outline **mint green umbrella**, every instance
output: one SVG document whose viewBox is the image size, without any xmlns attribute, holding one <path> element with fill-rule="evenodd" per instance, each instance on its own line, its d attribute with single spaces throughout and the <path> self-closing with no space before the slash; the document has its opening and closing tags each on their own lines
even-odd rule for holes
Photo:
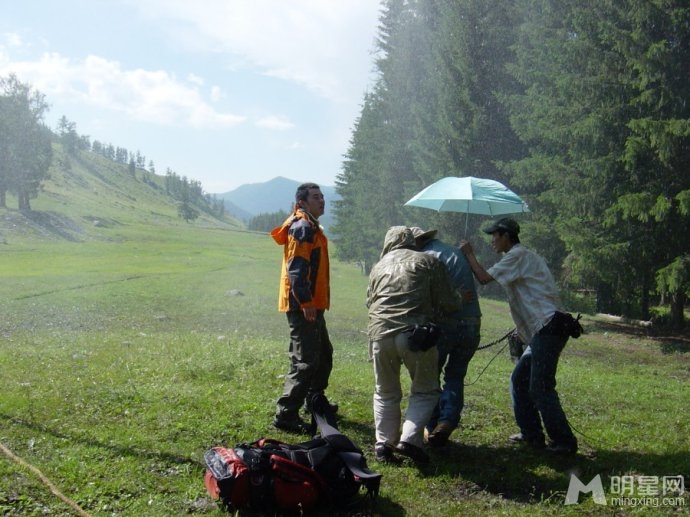
<svg viewBox="0 0 690 517">
<path fill-rule="evenodd" d="M 440 212 L 453 212 L 494 216 L 529 212 L 527 204 L 516 194 L 498 181 L 467 176 L 468 177 L 445 177 L 430 185 L 418 193 L 405 203 L 404 206 L 412 206 L 430 209 Z M 467 215 L 466 217 L 465 235 L 467 231 Z"/>
<path fill-rule="evenodd" d="M 445 211 L 492 216 L 529 212 L 527 204 L 516 194 L 498 181 L 467 176 L 469 177 L 445 177 L 430 185 L 418 193 L 405 203 L 405 206 L 415 206 L 435 210 L 439 212 Z"/>
</svg>

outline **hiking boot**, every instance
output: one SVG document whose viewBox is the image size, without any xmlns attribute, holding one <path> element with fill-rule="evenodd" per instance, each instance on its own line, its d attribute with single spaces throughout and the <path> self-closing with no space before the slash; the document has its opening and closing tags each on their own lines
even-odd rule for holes
<svg viewBox="0 0 690 517">
<path fill-rule="evenodd" d="M 508 440 L 513 443 L 526 445 L 535 449 L 543 449 L 545 446 L 545 441 L 543 437 L 539 437 L 535 438 L 527 437 L 521 433 L 517 433 L 509 436 Z"/>
<path fill-rule="evenodd" d="M 427 440 L 430 446 L 435 447 L 440 447 L 446 445 L 452 432 L 453 432 L 454 428 L 450 423 L 446 422 L 439 422 L 435 427 L 432 432 L 428 434 Z"/>
<path fill-rule="evenodd" d="M 282 431 L 293 434 L 309 434 L 309 425 L 299 417 L 288 419 L 275 416 L 272 424 L 274 427 Z"/>
<path fill-rule="evenodd" d="M 400 459 L 394 456 L 394 449 L 391 445 L 387 444 L 377 444 L 375 447 L 375 460 L 380 463 L 389 464 L 400 464 Z"/>
<path fill-rule="evenodd" d="M 550 452 L 557 455 L 576 455 L 578 448 L 577 443 L 573 443 L 569 442 L 561 443 L 552 442 L 546 446 L 546 451 Z"/>
<path fill-rule="evenodd" d="M 395 449 L 398 454 L 405 456 L 411 459 L 416 463 L 421 464 L 429 464 L 430 459 L 427 453 L 421 448 L 407 442 L 403 441 L 398 443 Z"/>
</svg>

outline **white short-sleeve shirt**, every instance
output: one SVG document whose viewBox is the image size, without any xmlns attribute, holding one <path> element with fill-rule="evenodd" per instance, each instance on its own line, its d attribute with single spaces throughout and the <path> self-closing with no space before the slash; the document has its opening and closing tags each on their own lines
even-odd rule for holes
<svg viewBox="0 0 690 517">
<path fill-rule="evenodd" d="M 552 275 L 545 261 L 541 256 L 519 244 L 515 244 L 498 262 L 487 271 L 506 291 L 512 317 L 521 338 L 527 344 L 539 330 L 550 321 L 556 311 L 561 310 L 561 302 L 557 287 Z"/>
</svg>

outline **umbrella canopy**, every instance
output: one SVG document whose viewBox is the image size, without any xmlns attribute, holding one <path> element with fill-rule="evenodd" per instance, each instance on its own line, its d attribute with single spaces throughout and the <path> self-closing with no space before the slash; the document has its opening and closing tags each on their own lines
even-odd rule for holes
<svg viewBox="0 0 690 517">
<path fill-rule="evenodd" d="M 405 203 L 405 206 L 415 206 L 434 210 L 493 216 L 529 212 L 527 204 L 516 194 L 498 181 L 467 176 L 469 177 L 445 177 L 430 185 L 418 193 Z"/>
</svg>

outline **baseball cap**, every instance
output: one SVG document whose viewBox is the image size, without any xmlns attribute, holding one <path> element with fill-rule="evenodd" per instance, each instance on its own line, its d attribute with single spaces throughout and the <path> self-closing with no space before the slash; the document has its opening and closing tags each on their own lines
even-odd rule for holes
<svg viewBox="0 0 690 517">
<path fill-rule="evenodd" d="M 491 224 L 492 225 L 482 231 L 488 234 L 491 234 L 497 231 L 504 231 L 517 236 L 520 232 L 520 227 L 518 223 L 514 220 L 510 218 L 503 218 Z"/>
</svg>

